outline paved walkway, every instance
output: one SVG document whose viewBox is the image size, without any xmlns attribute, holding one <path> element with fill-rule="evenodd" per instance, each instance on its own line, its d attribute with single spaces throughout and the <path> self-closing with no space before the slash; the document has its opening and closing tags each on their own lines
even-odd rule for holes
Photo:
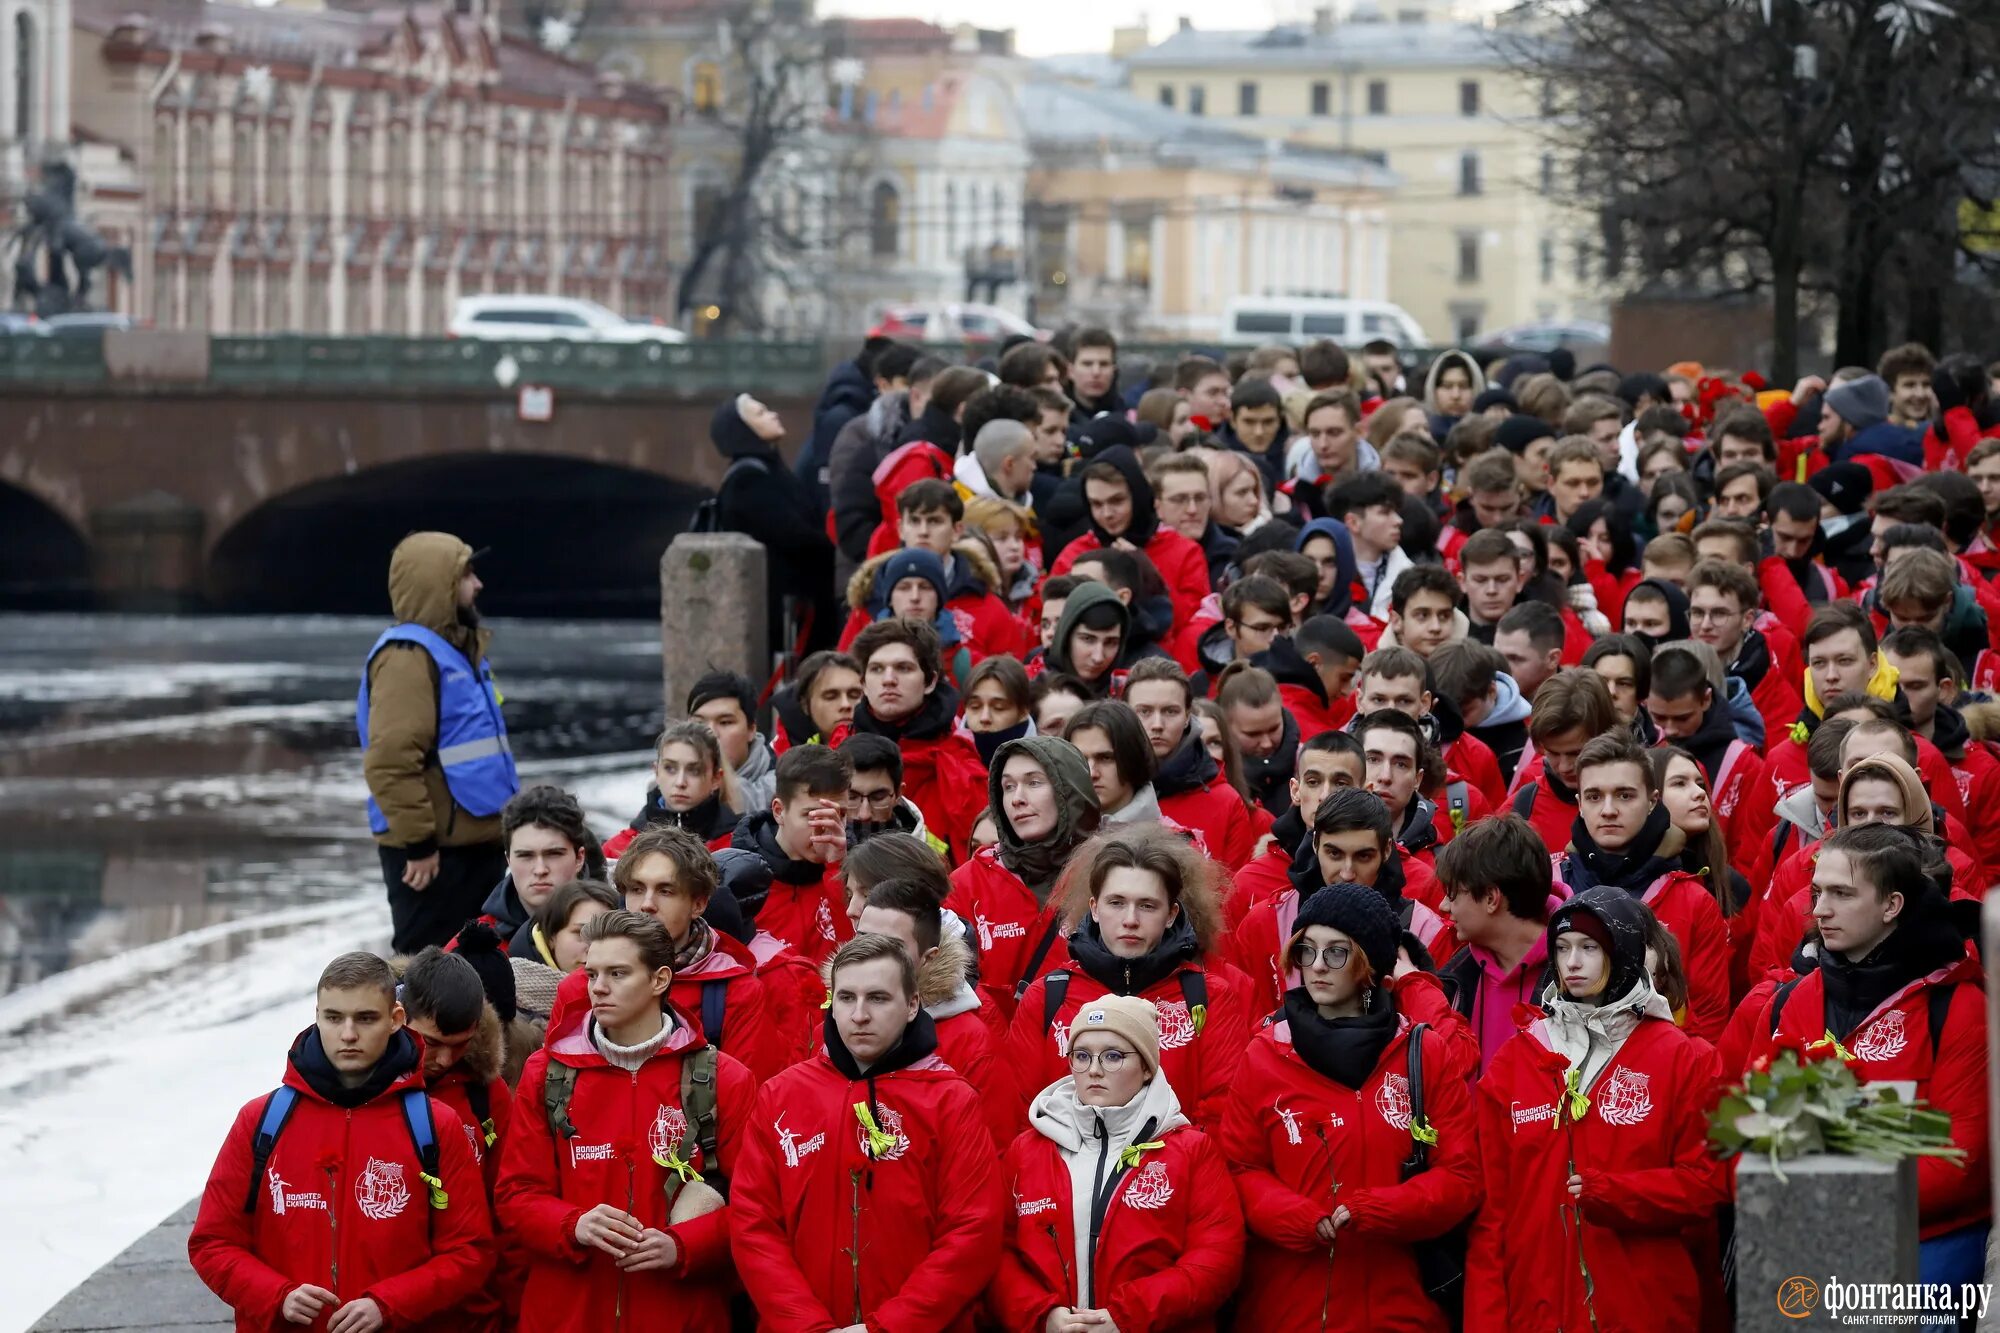
<svg viewBox="0 0 2000 1333">
<path fill-rule="evenodd" d="M 197 1205 L 192 1200 L 68 1294 L 31 1329 L 31 1333 L 77 1333 L 120 1330 L 174 1330 L 178 1333 L 227 1333 L 234 1328 L 229 1310 L 197 1279 L 187 1260 L 187 1243 Z"/>
</svg>

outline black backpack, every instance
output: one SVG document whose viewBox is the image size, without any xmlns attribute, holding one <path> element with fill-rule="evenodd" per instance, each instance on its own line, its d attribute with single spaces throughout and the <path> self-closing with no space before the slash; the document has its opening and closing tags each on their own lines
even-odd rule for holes
<svg viewBox="0 0 2000 1333">
<path fill-rule="evenodd" d="M 1463 1328 L 1464 1279 L 1470 1226 L 1469 1219 L 1437 1238 L 1414 1242 L 1411 1247 L 1426 1294 L 1438 1307 L 1452 1330 Z M 1411 1156 L 1403 1163 L 1402 1178 L 1407 1180 L 1427 1169 L 1430 1145 L 1413 1132 L 1417 1126 L 1427 1126 L 1421 1049 L 1422 1038 L 1430 1025 L 1421 1023 L 1411 1026 L 1407 1051 L 1411 1124 L 1413 1128 Z"/>
<path fill-rule="evenodd" d="M 1198 1037 L 1205 1027 L 1208 999 L 1205 972 L 1185 968 L 1178 976 L 1181 991 Z M 1043 1029 L 1046 1036 L 1063 1004 L 1072 975 L 1066 968 L 1049 974 L 1045 978 Z"/>
<path fill-rule="evenodd" d="M 719 502 L 721 493 L 738 473 L 740 469 L 753 468 L 760 472 L 768 473 L 768 467 L 763 459 L 755 457 L 743 457 L 732 461 L 718 485 L 714 495 L 701 501 L 690 521 L 687 531 L 693 534 L 712 534 L 723 530 L 719 525 Z"/>
</svg>

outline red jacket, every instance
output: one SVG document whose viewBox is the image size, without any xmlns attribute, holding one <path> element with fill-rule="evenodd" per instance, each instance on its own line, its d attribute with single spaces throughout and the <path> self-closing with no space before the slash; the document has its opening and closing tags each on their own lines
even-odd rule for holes
<svg viewBox="0 0 2000 1333">
<path fill-rule="evenodd" d="M 1309 739 L 1325 731 L 1337 730 L 1354 714 L 1351 702 L 1344 710 L 1324 700 L 1307 685 L 1280 681 L 1279 688 L 1282 706 L 1290 714 L 1297 726 L 1301 740 Z M 1340 716 L 1340 711 L 1345 711 L 1346 719 Z"/>
<path fill-rule="evenodd" d="M 703 1175 L 736 1170 L 755 1084 L 747 1068 L 726 1053 L 717 1055 L 717 1162 L 705 1161 L 680 1103 L 681 1061 L 707 1045 L 696 1024 L 679 1011 L 662 1049 L 633 1074 L 608 1064 L 590 1040 L 587 1010 L 567 1013 L 559 1027 L 554 1017 L 544 1048 L 528 1058 L 518 1091 L 529 1111 L 518 1117 L 505 1154 L 497 1208 L 504 1227 L 532 1258 L 519 1328 L 528 1333 L 540 1330 L 665 1329 L 721 1333 L 729 1327 L 728 1209 L 678 1224 L 669 1223 L 664 1158 L 677 1154 Z M 602 1203 L 614 1204 L 674 1238 L 680 1255 L 672 1272 L 622 1273 L 609 1255 L 575 1242 L 575 1225 L 582 1214 Z M 543 1092 L 551 1061 L 577 1070 L 567 1114 L 576 1135 L 559 1137 L 548 1123 Z"/>
<path fill-rule="evenodd" d="M 1707 885 L 1694 874 L 1675 872 L 1656 881 L 1640 899 L 1674 937 L 1680 948 L 1689 991 L 1686 1031 L 1712 1044 L 1721 1038 L 1731 1011 L 1729 926 Z"/>
<path fill-rule="evenodd" d="M 604 841 L 602 847 L 604 857 L 609 862 L 619 859 L 638 833 L 638 829 L 627 826 Z M 719 836 L 708 840 L 705 845 L 712 853 L 732 846 L 734 827 Z M 779 736 L 773 740 L 773 754 L 781 754 L 788 747 L 780 728 Z"/>
<path fill-rule="evenodd" d="M 307 1327 L 286 1323 L 279 1312 L 287 1294 L 306 1283 L 333 1290 L 341 1304 L 366 1297 L 378 1303 L 389 1329 L 460 1330 L 468 1324 L 461 1307 L 480 1296 L 494 1265 L 494 1240 L 471 1131 L 446 1102 L 429 1099 L 447 1207 L 432 1209 L 402 1103 L 403 1091 L 423 1087 L 419 1064 L 372 1100 L 349 1111 L 326 1100 L 289 1064 L 283 1082 L 299 1099 L 258 1180 L 252 1181 L 253 1147 L 266 1098 L 261 1096 L 240 1109 L 211 1170 L 188 1243 L 189 1259 L 205 1285 L 234 1310 L 238 1333 L 305 1327 L 325 1331 L 338 1303 Z"/>
<path fill-rule="evenodd" d="M 1266 848 L 1237 871 L 1223 905 L 1224 923 L 1233 934 L 1252 908 L 1291 887 L 1289 873 L 1293 852 L 1275 838 Z"/>
<path fill-rule="evenodd" d="M 1611 574 L 1603 560 L 1587 559 L 1584 563 L 1585 578 L 1595 595 L 1598 607 L 1607 618 L 1613 632 L 1622 630 L 1622 613 L 1626 598 L 1643 578 L 1643 570 L 1629 569 L 1618 575 Z"/>
<path fill-rule="evenodd" d="M 920 480 L 935 479 L 952 482 L 954 461 L 950 454 L 929 442 L 913 441 L 897 448 L 884 458 L 872 474 L 882 519 L 871 535 L 866 556 L 872 558 L 900 547 L 897 500 L 904 489 Z"/>
<path fill-rule="evenodd" d="M 1683 1230 L 1706 1224 L 1728 1196 L 1727 1167 L 1707 1149 L 1707 1117 L 1720 1092 L 1720 1065 L 1712 1049 L 1661 1018 L 1643 1018 L 1587 1093 L 1590 1104 L 1577 1121 L 1562 1119 L 1565 1060 L 1552 1050 L 1540 1016 L 1501 1049 L 1478 1086 L 1478 1118 L 1486 1203 L 1473 1223 L 1467 1260 L 1466 1333 L 1598 1328 L 1603 1333 L 1680 1333 L 1699 1324 L 1700 1282 Z M 1572 1163 L 1583 1181 L 1581 1198 L 1573 1201 L 1566 1187 Z M 1588 1265 L 1595 1295 L 1587 1309 L 1581 1265 Z"/>
<path fill-rule="evenodd" d="M 1557 793 L 1537 760 L 1524 779 L 1518 779 L 1510 807 L 1514 813 L 1523 815 L 1553 855 L 1569 847 L 1578 807 Z M 1522 802 L 1523 790 L 1530 781 L 1535 785 L 1532 801 L 1524 810 Z"/>
<path fill-rule="evenodd" d="M 1201 547 L 1166 524 L 1161 522 L 1143 549 L 1165 582 L 1174 610 L 1173 626 L 1177 629 L 1188 624 L 1211 590 L 1206 557 Z M 1051 576 L 1067 573 L 1080 556 L 1101 546 L 1094 532 L 1087 531 L 1063 548 L 1049 570 Z"/>
<path fill-rule="evenodd" d="M 830 957 L 839 944 L 852 937 L 852 926 L 846 915 L 846 888 L 839 863 L 828 864 L 818 884 L 795 885 L 774 879 L 764 902 L 755 914 L 758 932 L 770 935 L 778 945 L 791 950 L 815 968 Z"/>
<path fill-rule="evenodd" d="M 943 907 L 957 914 L 969 927 L 969 940 L 978 955 L 979 985 L 984 999 L 1010 1020 L 1016 1009 L 1015 990 L 1039 944 L 1059 915 L 1059 895 L 1052 892 L 1048 904 L 1038 903 L 1031 889 L 1000 861 L 996 847 L 984 848 L 951 873 L 952 890 Z M 1051 971 L 1069 959 L 1066 940 L 1058 936 L 1035 969 L 1038 974 Z"/>
<path fill-rule="evenodd" d="M 1282 1020 L 1259 1031 L 1246 1054 L 1237 1094 L 1228 1101 L 1222 1145 L 1232 1164 L 1250 1233 L 1237 1327 L 1271 1333 L 1313 1333 L 1317 1330 L 1445 1330 L 1444 1316 L 1424 1290 L 1411 1245 L 1449 1232 L 1480 1205 L 1479 1161 L 1469 1085 L 1449 1058 L 1446 1039 L 1434 1030 L 1423 1035 L 1425 1117 L 1438 1137 L 1426 1170 L 1404 1181 L 1403 1168 L 1412 1151 L 1407 1019 L 1361 1090 L 1351 1089 L 1311 1069 L 1292 1046 L 1290 1023 Z M 1329 1252 L 1315 1231 L 1319 1222 L 1344 1205 L 1351 1217 Z"/>
<path fill-rule="evenodd" d="M 431 1096 L 451 1108 L 468 1131 L 490 1204 L 498 1178 L 502 1146 L 508 1133 L 513 1111 L 513 1092 L 499 1076 L 481 1078 L 461 1062 L 427 1086 Z M 483 1117 L 476 1115 L 469 1092 L 476 1081 L 484 1090 L 487 1115 Z M 490 1130 L 482 1121 L 490 1121 Z"/>
<path fill-rule="evenodd" d="M 1953 824 L 1962 824 L 1965 812 L 1961 801 L 1959 784 L 1952 775 L 1950 766 L 1932 742 L 1921 736 L 1912 736 L 1918 756 L 1916 768 L 1932 798 Z M 1766 772 L 1771 802 L 1811 779 L 1805 744 L 1786 735 L 1783 740 L 1773 743 L 1767 740 Z M 1969 836 L 1961 841 L 1948 827 L 1947 840 L 1971 853 L 1975 850 Z"/>
<path fill-rule="evenodd" d="M 1803 627 L 1809 619 L 1815 604 L 1808 599 L 1785 561 L 1775 555 L 1763 558 L 1756 568 L 1764 604 L 1774 616 L 1784 624 Z M 1811 576 L 1820 579 L 1826 602 L 1846 600 L 1851 592 L 1840 577 L 1821 563 L 1813 562 Z"/>
<path fill-rule="evenodd" d="M 897 742 L 904 764 L 902 795 L 918 807 L 928 831 L 948 844 L 947 859 L 955 864 L 969 854 L 972 828 L 987 802 L 988 780 L 986 767 L 969 735 L 953 728 L 934 738 L 901 737 Z M 836 749 L 852 732 L 851 725 L 839 728 L 830 743 Z M 844 914 L 844 895 L 838 904 L 837 915 Z"/>
<path fill-rule="evenodd" d="M 768 933 L 759 930 L 747 947 L 755 960 L 758 979 L 762 982 L 768 1023 L 779 1035 L 775 1042 L 780 1054 L 780 1070 L 809 1057 L 816 1048 L 823 1026 L 823 1006 L 828 994 L 819 967 Z M 846 925 L 847 919 L 843 910 L 837 919 Z"/>
<path fill-rule="evenodd" d="M 1208 1133 L 1217 1132 L 1254 1024 L 1246 980 L 1239 971 L 1218 959 L 1185 966 L 1137 994 L 1157 1006 L 1160 1032 L 1160 1068 L 1190 1119 Z M 1017 1078 L 1017 1122 L 1023 1122 L 1034 1097 L 1050 1084 L 1069 1075 L 1069 1025 L 1083 1005 L 1110 992 L 1074 960 L 1065 960 L 1060 968 L 1045 968 L 1030 986 L 1016 1009 L 1006 1043 L 1006 1058 Z M 1207 1013 L 1200 1023 L 1192 1016 L 1181 979 L 1182 972 L 1201 975 L 1207 994 Z M 1057 971 L 1069 973 L 1067 990 L 1052 1022 L 1045 1022 L 1047 974 Z"/>
<path fill-rule="evenodd" d="M 757 959 L 748 947 L 721 932 L 711 930 L 713 946 L 706 958 L 692 967 L 674 973 L 668 997 L 678 1011 L 689 1016 L 707 1039 L 741 1063 L 759 1084 L 788 1066 L 795 1051 L 766 999 L 764 982 L 757 974 Z M 704 1016 L 709 992 L 719 985 L 722 996 L 722 1032 L 706 1033 Z"/>
<path fill-rule="evenodd" d="M 1820 842 L 1806 843 L 1787 855 L 1771 877 L 1767 894 L 1757 902 L 1753 939 L 1747 962 L 1750 975 L 1760 975 L 1775 969 L 1789 969 L 1794 954 L 1811 922 L 1812 877 Z M 1944 854 L 1953 873 L 1952 900 L 1979 900 L 1983 890 L 1975 888 L 1974 862 L 1958 846 L 1948 844 Z"/>
<path fill-rule="evenodd" d="M 1504 805 L 1507 787 L 1496 757 L 1490 747 L 1473 735 L 1465 733 L 1444 748 L 1443 753 L 1448 768 L 1477 789 L 1486 800 L 1489 810 L 1498 810 Z"/>
<path fill-rule="evenodd" d="M 746 1276 L 764 1333 L 817 1333 L 863 1321 L 873 1333 L 937 1333 L 971 1330 L 973 1308 L 996 1269 L 1001 1245 L 1003 1200 L 995 1150 L 972 1088 L 935 1055 L 864 1081 L 852 1081 L 823 1053 L 780 1074 L 761 1091 L 732 1184 L 730 1213 L 736 1269 Z M 879 1130 L 894 1137 L 894 1144 L 870 1158 L 855 1105 L 870 1106 Z"/>
<path fill-rule="evenodd" d="M 1236 1288 L 1243 1255 L 1243 1222 L 1228 1169 L 1218 1148 L 1202 1132 L 1185 1125 L 1161 1135 L 1125 1174 L 1105 1211 L 1092 1264 L 1092 1307 L 1108 1310 L 1118 1329 L 1152 1333 L 1211 1333 L 1215 1312 Z M 1015 1137 L 1006 1153 L 1003 1173 L 1013 1206 L 1006 1219 L 1004 1248 L 989 1300 L 1004 1333 L 1042 1333 L 1051 1311 L 1080 1304 L 1074 1258 L 1077 1229 L 1069 1168 L 1055 1142 L 1032 1128 Z"/>
<path fill-rule="evenodd" d="M 1801 677 L 1781 671 L 1776 661 L 1774 648 L 1772 664 L 1751 692 L 1751 701 L 1764 721 L 1767 753 L 1774 740 L 1787 735 L 1790 727 L 1798 717 L 1803 706 L 1799 683 Z"/>
<path fill-rule="evenodd" d="M 2000 759 L 1992 742 L 1974 740 L 1967 743 L 1962 757 L 1949 765 L 1965 815 L 1964 821 L 1972 838 L 1977 860 L 1989 877 L 2000 864 Z M 1983 881 L 1974 887 L 1977 895 L 1983 898 L 1987 884 Z"/>
<path fill-rule="evenodd" d="M 1158 797 L 1162 815 L 1185 828 L 1202 832 L 1211 857 L 1233 870 L 1240 868 L 1250 857 L 1258 837 L 1252 828 L 1249 809 L 1239 793 L 1219 776 L 1207 786 Z"/>
<path fill-rule="evenodd" d="M 1917 1159 L 1920 1235 L 1926 1239 L 1990 1219 L 1991 1207 L 1988 1134 L 1986 1012 L 1982 969 L 1969 946 L 1964 959 L 1907 985 L 1889 997 L 1840 1042 L 1853 1058 L 1848 1063 L 1864 1081 L 1915 1081 L 1917 1098 L 1949 1116 L 1951 1140 L 1967 1154 L 1962 1166 L 1929 1156 Z M 1753 1047 L 1757 1055 L 1769 1055 L 1781 1042 L 1795 1047 L 1819 1041 L 1826 1032 L 1824 978 L 1815 970 L 1800 980 L 1785 1000 L 1773 1038 L 1768 1002 L 1764 1005 Z M 1931 1049 L 1928 989 L 1942 984 L 1953 987 L 1937 1050 Z"/>
</svg>

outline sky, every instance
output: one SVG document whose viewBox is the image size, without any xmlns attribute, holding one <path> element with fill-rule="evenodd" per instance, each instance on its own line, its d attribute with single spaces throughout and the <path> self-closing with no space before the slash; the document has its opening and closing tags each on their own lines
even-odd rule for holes
<svg viewBox="0 0 2000 1333">
<path fill-rule="evenodd" d="M 1314 5 L 1326 0 L 1083 0 L 1015 0 L 998 8 L 987 0 L 820 0 L 816 10 L 823 16 L 882 17 L 920 17 L 948 26 L 965 21 L 985 26 L 1014 26 L 1018 51 L 1027 56 L 1109 52 L 1112 29 L 1145 20 L 1155 41 L 1173 31 L 1180 16 L 1188 16 L 1197 28 L 1225 29 L 1268 26 L 1275 21 L 1309 20 Z"/>
</svg>

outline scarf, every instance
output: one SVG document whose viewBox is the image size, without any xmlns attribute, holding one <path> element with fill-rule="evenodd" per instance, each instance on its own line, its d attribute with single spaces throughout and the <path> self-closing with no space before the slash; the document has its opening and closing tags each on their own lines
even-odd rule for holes
<svg viewBox="0 0 2000 1333">
<path fill-rule="evenodd" d="M 400 1029 L 393 1034 L 383 1055 L 358 1085 L 351 1087 L 344 1083 L 324 1049 L 317 1026 L 307 1029 L 295 1043 L 288 1055 L 289 1062 L 314 1093 L 333 1105 L 351 1110 L 371 1102 L 419 1065 L 420 1055 L 417 1041 L 407 1029 Z"/>
<path fill-rule="evenodd" d="M 1205 789 L 1215 780 L 1219 769 L 1198 732 L 1190 727 L 1176 747 L 1160 762 L 1152 785 L 1159 797 L 1166 798 Z"/>
<path fill-rule="evenodd" d="M 1572 852 L 1565 862 L 1565 877 L 1575 891 L 1602 885 L 1620 888 L 1635 896 L 1642 895 L 1661 876 L 1682 868 L 1681 856 L 1686 840 L 1671 824 L 1671 817 L 1664 803 L 1656 803 L 1638 834 L 1624 849 L 1614 852 L 1600 848 L 1589 833 L 1581 813 L 1573 820 L 1571 842 Z"/>
<path fill-rule="evenodd" d="M 983 763 L 990 769 L 999 747 L 1009 741 L 1023 738 L 1034 733 L 1032 717 L 1028 717 L 1012 727 L 993 732 L 972 732 L 971 737 Z"/>
<path fill-rule="evenodd" d="M 865 698 L 857 704 L 851 725 L 852 733 L 880 735 L 900 745 L 906 740 L 935 740 L 953 731 L 958 710 L 958 696 L 952 688 L 941 681 L 923 699 L 913 713 L 896 723 L 876 718 Z"/>
<path fill-rule="evenodd" d="M 1362 1015 L 1329 1020 L 1321 1017 L 1303 985 L 1285 992 L 1282 1011 L 1289 1026 L 1291 1045 L 1306 1065 L 1320 1075 L 1349 1089 L 1362 1089 L 1379 1064 L 1383 1054 L 1400 1029 L 1400 1018 L 1385 986 L 1377 985 L 1371 991 L 1368 1008 Z"/>
<path fill-rule="evenodd" d="M 828 1058 L 835 1068 L 851 1081 L 867 1080 L 870 1084 L 870 1102 L 873 1103 L 872 1081 L 880 1076 L 905 1069 L 934 1054 L 938 1048 L 934 1020 L 921 1009 L 900 1036 L 875 1064 L 865 1071 L 860 1068 L 841 1038 L 833 1013 L 830 1007 L 823 1022 L 823 1043 Z"/>
<path fill-rule="evenodd" d="M 1083 972 L 1115 995 L 1132 996 L 1142 994 L 1199 961 L 1202 950 L 1185 912 L 1179 912 L 1159 943 L 1141 957 L 1127 958 L 1114 955 L 1103 941 L 1097 921 L 1086 914 L 1069 941 L 1071 955 Z"/>
<path fill-rule="evenodd" d="M 671 969 L 676 976 L 692 969 L 705 961 L 714 950 L 715 942 L 714 934 L 708 923 L 699 915 L 691 919 L 687 941 L 674 950 L 671 960 Z"/>
<path fill-rule="evenodd" d="M 1298 724 L 1287 710 L 1283 715 L 1284 731 L 1278 746 L 1269 756 L 1260 758 L 1244 755 L 1243 760 L 1246 781 L 1256 802 L 1274 815 L 1280 815 L 1292 807 L 1288 784 L 1294 774 L 1300 740 Z"/>
</svg>

